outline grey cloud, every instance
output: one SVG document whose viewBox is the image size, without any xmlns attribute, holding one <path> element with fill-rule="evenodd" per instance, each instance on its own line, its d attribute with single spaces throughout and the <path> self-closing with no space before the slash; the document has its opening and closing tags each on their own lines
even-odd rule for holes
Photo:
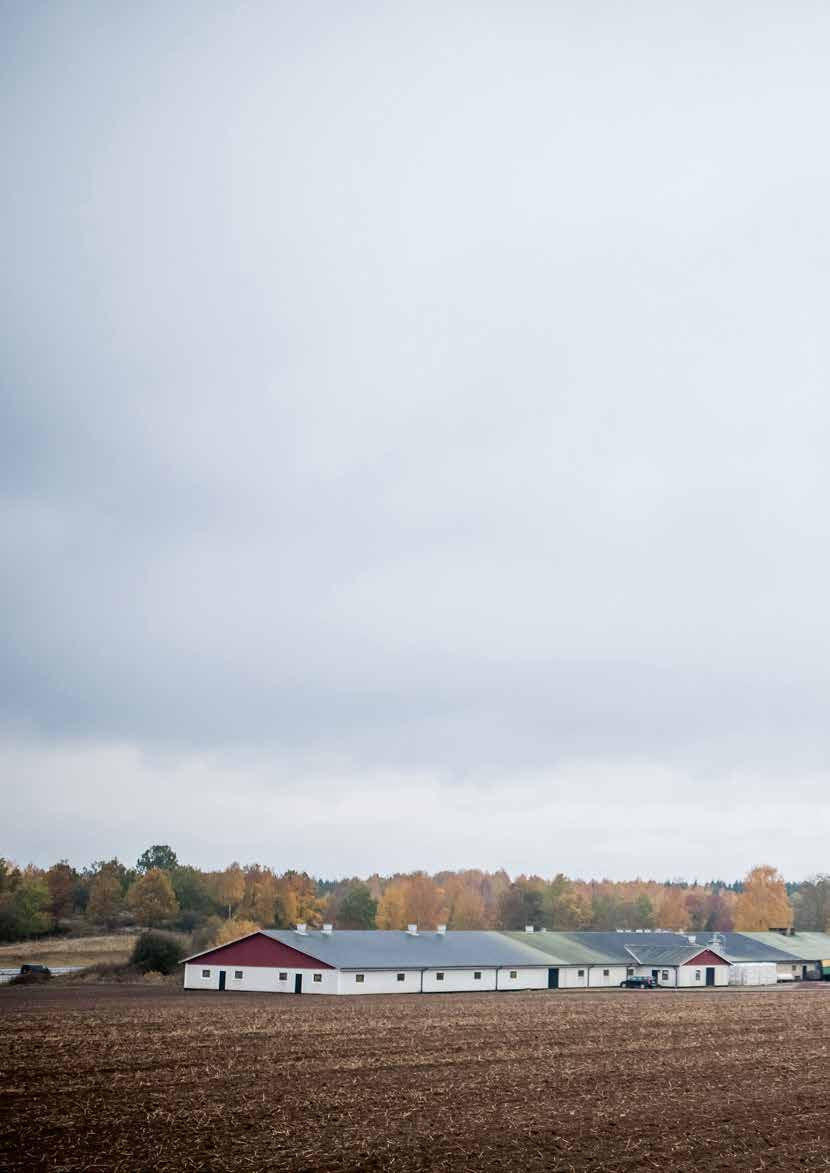
<svg viewBox="0 0 830 1173">
<path fill-rule="evenodd" d="M 2 717 L 12 742 L 134 744 L 151 753 L 264 753 L 273 764 L 321 752 L 360 770 L 396 770 L 402 792 L 417 800 L 411 769 L 457 779 L 591 763 L 664 763 L 692 780 L 754 767 L 771 802 L 783 783 L 815 795 L 827 759 L 829 422 L 826 329 L 830 165 L 820 150 L 829 93 L 823 50 L 830 20 L 809 4 L 696 8 L 694 15 L 643 2 L 623 13 L 609 5 L 401 6 L 157 5 L 126 12 L 95 4 L 2 9 L 8 183 L 4 198 L 0 533 L 7 556 L 0 631 L 4 652 Z"/>
</svg>

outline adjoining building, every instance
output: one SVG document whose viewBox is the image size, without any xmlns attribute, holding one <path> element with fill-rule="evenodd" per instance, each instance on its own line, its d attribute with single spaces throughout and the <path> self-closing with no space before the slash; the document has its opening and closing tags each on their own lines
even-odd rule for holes
<svg viewBox="0 0 830 1173">
<path fill-rule="evenodd" d="M 689 989 L 730 984 L 758 986 L 782 981 L 824 976 L 830 979 L 830 934 L 800 934 L 784 937 L 777 934 L 710 933 L 684 934 L 660 931 L 562 932 L 526 930 L 522 932 L 422 930 L 411 924 L 407 931 L 310 929 L 300 924 L 293 930 L 262 930 L 187 958 L 184 963 L 184 984 L 186 989 L 331 994 L 412 993 L 592 988 L 615 987 L 634 975 L 652 977 L 658 986 Z"/>
<path fill-rule="evenodd" d="M 813 980 L 830 980 L 830 933 L 795 930 L 787 931 L 749 932 L 740 935 L 753 941 L 757 947 L 776 951 L 783 956 L 776 958 L 777 981 Z"/>
</svg>

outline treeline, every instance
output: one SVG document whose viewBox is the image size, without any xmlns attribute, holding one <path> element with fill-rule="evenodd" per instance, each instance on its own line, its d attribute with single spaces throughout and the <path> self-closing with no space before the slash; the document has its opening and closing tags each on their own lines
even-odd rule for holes
<svg viewBox="0 0 830 1173">
<path fill-rule="evenodd" d="M 15 940 L 57 932 L 112 931 L 133 926 L 166 927 L 193 934 L 197 947 L 230 939 L 256 927 L 291 927 L 302 922 L 314 927 L 327 922 L 344 929 L 401 929 L 413 922 L 426 929 L 444 923 L 451 929 L 522 929 L 526 926 L 556 930 L 670 929 L 677 931 L 727 931 L 795 927 L 830 931 L 830 875 L 820 875 L 800 884 L 788 883 L 770 866 L 755 867 L 740 883 L 695 883 L 643 881 L 573 880 L 560 873 L 551 879 L 523 874 L 513 879 L 504 871 L 420 872 L 329 881 L 291 870 L 280 873 L 259 864 L 233 864 L 220 871 L 206 871 L 181 863 L 168 845 L 154 845 L 130 868 L 116 859 L 98 861 L 79 871 L 62 860 L 47 869 L 20 867 L 0 858 L 0 940 Z"/>
</svg>

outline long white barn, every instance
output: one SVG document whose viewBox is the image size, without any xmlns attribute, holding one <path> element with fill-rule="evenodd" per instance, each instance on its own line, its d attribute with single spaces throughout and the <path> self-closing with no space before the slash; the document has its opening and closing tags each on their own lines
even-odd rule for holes
<svg viewBox="0 0 830 1173">
<path fill-rule="evenodd" d="M 184 984 L 186 989 L 315 994 L 422 993 L 616 987 L 631 977 L 650 977 L 660 987 L 689 988 L 727 985 L 734 969 L 743 984 L 769 982 L 770 966 L 793 963 L 792 955 L 768 943 L 755 941 L 738 934 L 692 936 L 670 933 L 593 933 L 523 932 L 419 930 L 414 924 L 406 931 L 310 930 L 300 924 L 295 930 L 262 930 L 185 959 Z"/>
</svg>

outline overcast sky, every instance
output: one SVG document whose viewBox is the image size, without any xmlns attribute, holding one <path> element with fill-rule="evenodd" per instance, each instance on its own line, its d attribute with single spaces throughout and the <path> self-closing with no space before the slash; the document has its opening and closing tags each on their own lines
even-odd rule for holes
<svg viewBox="0 0 830 1173">
<path fill-rule="evenodd" d="M 0 3 L 4 182 L 0 191 L 0 429 L 2 853 L 23 863 L 135 856 L 153 841 L 202 866 L 255 860 L 329 875 L 470 865 L 588 876 L 734 877 L 765 861 L 795 878 L 830 867 L 830 335 L 829 9 L 815 2 L 672 5 L 653 2 L 369 3 Z"/>
</svg>

